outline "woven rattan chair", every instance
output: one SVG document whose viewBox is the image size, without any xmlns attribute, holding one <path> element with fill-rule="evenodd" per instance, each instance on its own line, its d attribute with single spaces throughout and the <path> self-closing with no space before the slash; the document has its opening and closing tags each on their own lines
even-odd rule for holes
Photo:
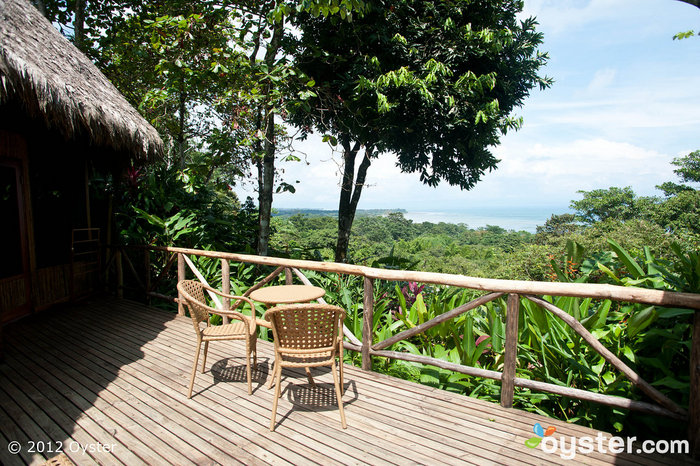
<svg viewBox="0 0 700 466">
<path fill-rule="evenodd" d="M 192 320 L 197 336 L 197 347 L 192 368 L 191 379 L 187 397 L 191 398 L 201 346 L 204 341 L 204 353 L 201 370 L 204 374 L 209 341 L 246 340 L 246 368 L 248 387 L 248 393 L 252 395 L 251 369 L 250 358 L 253 354 L 253 365 L 257 366 L 257 354 L 256 350 L 257 332 L 256 317 L 247 316 L 237 311 L 231 309 L 227 310 L 215 309 L 207 305 L 204 294 L 206 289 L 222 297 L 230 299 L 233 306 L 237 307 L 244 301 L 250 305 L 254 314 L 255 308 L 253 302 L 247 297 L 228 295 L 196 281 L 190 280 L 181 280 L 176 287 L 184 299 Z M 210 317 L 213 314 L 234 318 L 229 324 L 214 326 L 210 325 Z M 201 326 L 204 322 L 207 326 Z"/>
<path fill-rule="evenodd" d="M 305 303 L 273 307 L 264 314 L 264 318 L 271 323 L 274 339 L 275 358 L 273 378 L 276 386 L 271 416 L 270 431 L 274 430 L 278 400 L 281 395 L 281 368 L 305 368 L 311 384 L 312 380 L 308 367 L 331 366 L 342 426 L 345 430 L 347 426 L 342 402 L 343 386 L 343 349 L 342 326 L 346 313 L 340 307 L 323 304 Z M 338 370 L 336 373 L 336 358 L 339 358 Z"/>
</svg>

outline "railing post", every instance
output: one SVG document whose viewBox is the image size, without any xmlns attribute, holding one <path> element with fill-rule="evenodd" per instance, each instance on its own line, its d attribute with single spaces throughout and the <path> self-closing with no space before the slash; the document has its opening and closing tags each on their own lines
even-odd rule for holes
<svg viewBox="0 0 700 466">
<path fill-rule="evenodd" d="M 518 294 L 509 294 L 507 302 L 506 328 L 504 361 L 504 366 L 502 374 L 501 387 L 501 406 L 511 408 L 513 404 L 514 394 L 514 383 L 517 359 L 518 323 L 520 298 Z"/>
<path fill-rule="evenodd" d="M 692 332 L 690 363 L 690 387 L 689 412 L 689 428 L 688 435 L 690 446 L 690 455 L 695 459 L 700 459 L 700 311 L 696 310 L 694 315 L 693 334 Z"/>
<path fill-rule="evenodd" d="M 117 283 L 117 298 L 123 298 L 123 294 L 124 280 L 123 272 L 122 253 L 121 248 L 117 248 L 115 252 L 115 263 Z"/>
<path fill-rule="evenodd" d="M 284 269 L 285 275 L 285 283 L 286 285 L 290 285 L 293 284 L 293 276 L 292 271 L 289 267 L 285 267 Z"/>
<path fill-rule="evenodd" d="M 222 281 L 222 292 L 226 294 L 230 294 L 231 287 L 230 278 L 230 262 L 226 259 L 221 259 Z M 230 309 L 230 299 L 224 297 L 222 303 L 224 309 Z M 223 316 L 223 324 L 228 324 L 230 321 L 229 317 Z"/>
<path fill-rule="evenodd" d="M 363 313 L 362 349 L 362 370 L 372 371 L 372 362 L 370 354 L 370 349 L 373 342 L 374 286 L 374 282 L 372 278 L 364 277 L 364 290 Z"/>
<path fill-rule="evenodd" d="M 186 265 L 182 253 L 177 253 L 178 269 L 178 282 L 186 278 L 185 265 Z M 185 311 L 183 303 L 183 299 L 182 295 L 178 292 L 178 315 L 185 316 Z"/>
</svg>

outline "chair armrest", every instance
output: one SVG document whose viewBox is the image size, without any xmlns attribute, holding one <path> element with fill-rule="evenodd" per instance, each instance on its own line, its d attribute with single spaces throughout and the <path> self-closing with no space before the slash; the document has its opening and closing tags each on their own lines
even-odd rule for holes
<svg viewBox="0 0 700 466">
<path fill-rule="evenodd" d="M 215 294 L 219 295 L 223 298 L 234 299 L 237 301 L 244 301 L 253 306 L 254 306 L 253 300 L 246 296 L 239 296 L 225 293 L 209 286 L 202 284 L 202 287 L 206 290 L 208 290 Z"/>
<path fill-rule="evenodd" d="M 248 316 L 236 311 L 231 310 L 217 309 L 200 302 L 197 302 L 197 305 L 203 308 L 210 314 L 236 318 L 245 322 L 248 322 L 252 330 L 256 327 L 257 319 L 253 316 Z M 227 297 L 231 295 L 223 295 Z M 242 298 L 244 299 L 248 301 L 247 298 Z"/>
<path fill-rule="evenodd" d="M 244 301 L 248 303 L 251 307 L 251 309 L 255 310 L 254 302 L 249 298 L 245 296 L 230 295 L 206 285 L 203 284 L 203 288 L 212 292 L 222 297 L 238 301 Z"/>
<path fill-rule="evenodd" d="M 272 326 L 270 322 L 259 318 L 256 318 L 256 322 L 258 326 L 264 327 L 270 329 L 272 328 Z"/>
</svg>

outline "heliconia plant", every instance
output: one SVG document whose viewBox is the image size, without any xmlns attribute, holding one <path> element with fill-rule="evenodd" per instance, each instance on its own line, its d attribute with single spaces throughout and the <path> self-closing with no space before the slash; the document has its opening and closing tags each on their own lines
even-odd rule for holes
<svg viewBox="0 0 700 466">
<path fill-rule="evenodd" d="M 544 298 L 576 319 L 609 349 L 656 387 L 682 405 L 688 403 L 688 348 L 691 311 L 584 298 L 544 296 Z M 520 308 L 517 376 L 611 395 L 634 396 L 632 384 L 586 344 L 573 329 L 541 307 L 525 299 L 521 299 Z M 643 286 L 676 291 L 692 289 L 697 271 L 697 254 L 679 252 L 673 261 L 657 259 L 644 247 L 639 258 L 610 241 L 611 252 L 588 256 L 580 245 L 571 242 L 564 257 L 550 261 L 553 273 L 559 280 L 580 282 L 609 282 L 625 286 Z M 503 364 L 506 302 L 502 297 L 405 341 L 398 342 L 389 349 L 438 358 L 453 363 L 501 371 Z M 428 321 L 477 297 L 477 291 L 413 284 L 386 284 L 375 307 L 375 341 L 379 341 Z M 603 429 L 622 431 L 627 417 L 636 415 L 619 409 L 527 390 L 516 390 L 515 403 L 520 408 Z M 427 365 L 376 358 L 374 369 L 409 378 L 436 387 L 498 402 L 500 386 L 496 381 L 472 377 Z M 349 321 L 348 325 L 356 330 L 356 337 L 360 337 L 361 322 Z M 358 283 L 354 303 L 361 303 L 361 288 Z M 352 319 L 361 319 L 361 310 L 356 306 Z M 669 428 L 663 420 L 654 419 L 652 423 Z"/>
</svg>

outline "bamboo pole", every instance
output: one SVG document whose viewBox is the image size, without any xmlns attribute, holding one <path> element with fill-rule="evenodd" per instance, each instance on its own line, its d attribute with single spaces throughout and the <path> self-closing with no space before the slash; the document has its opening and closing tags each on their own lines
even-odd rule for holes
<svg viewBox="0 0 700 466">
<path fill-rule="evenodd" d="M 686 416 L 680 414 L 654 404 L 638 401 L 616 396 L 601 394 L 579 389 L 541 382 L 535 380 L 519 378 L 515 377 L 515 386 L 541 391 L 578 399 L 621 408 L 674 419 L 681 421 L 687 421 Z"/>
<path fill-rule="evenodd" d="M 231 282 L 230 281 L 230 262 L 226 259 L 221 259 L 222 281 L 222 293 L 230 295 Z M 223 309 L 230 309 L 230 298 L 223 298 Z M 223 323 L 227 325 L 230 321 L 230 318 L 227 316 L 223 316 Z M 251 312 L 255 313 L 254 308 Z"/>
<path fill-rule="evenodd" d="M 264 286 L 273 280 L 282 272 L 283 268 L 282 266 L 278 267 L 272 272 L 262 280 L 251 287 L 242 295 L 247 298 L 252 292 Z"/>
<path fill-rule="evenodd" d="M 371 355 L 376 356 L 383 357 L 430 365 L 443 369 L 461 373 L 468 375 L 496 380 L 502 380 L 502 374 L 501 372 L 478 368 L 450 362 L 422 355 L 414 354 L 406 352 L 402 352 L 383 350 L 378 351 L 372 350 Z"/>
<path fill-rule="evenodd" d="M 373 340 L 374 290 L 374 281 L 370 278 L 364 278 L 364 285 L 363 318 L 362 347 L 362 369 L 368 371 L 372 371 L 371 348 Z"/>
<path fill-rule="evenodd" d="M 343 342 L 344 349 L 346 349 L 358 352 L 358 353 L 361 352 L 362 346 L 361 348 L 361 343 L 360 345 L 356 345 L 350 342 L 346 341 Z"/>
<path fill-rule="evenodd" d="M 184 255 L 181 253 L 177 253 L 178 271 L 178 282 L 186 279 L 186 268 L 184 259 Z M 185 316 L 184 302 L 182 294 L 178 290 L 178 315 Z"/>
<path fill-rule="evenodd" d="M 187 255 L 183 255 L 184 260 L 187 265 L 190 269 L 195 275 L 201 283 L 211 288 L 213 288 L 207 281 L 203 274 L 198 270 L 196 266 Z M 209 295 L 214 302 L 217 309 L 223 310 L 222 303 L 217 295 L 210 290 L 206 290 Z"/>
<path fill-rule="evenodd" d="M 625 375 L 634 385 L 638 387 L 651 398 L 662 406 L 673 412 L 686 417 L 688 413 L 680 407 L 674 402 L 643 379 L 594 337 L 580 322 L 564 311 L 550 303 L 534 296 L 526 296 L 526 298 L 554 314 L 562 320 L 581 336 L 592 348 L 614 367 Z"/>
<path fill-rule="evenodd" d="M 536 295 L 565 296 L 602 299 L 676 307 L 700 309 L 700 294 L 675 292 L 604 284 L 547 282 L 477 278 L 460 275 L 412 271 L 389 270 L 346 264 L 280 258 L 171 247 L 148 247 L 152 249 L 216 258 L 224 258 L 238 262 L 284 267 L 293 267 L 301 269 L 361 276 L 377 280 L 398 281 L 412 281 L 422 283 L 436 284 L 494 292 Z"/>
<path fill-rule="evenodd" d="M 501 392 L 500 405 L 506 408 L 511 408 L 513 405 L 517 359 L 518 327 L 520 300 L 519 294 L 509 294 L 507 302 L 506 329 L 504 356 L 504 365 L 501 386 Z"/>
<path fill-rule="evenodd" d="M 694 317 L 691 352 L 690 359 L 690 389 L 689 412 L 689 427 L 688 436 L 690 443 L 690 454 L 695 459 L 700 459 L 700 312 L 696 311 Z"/>
<path fill-rule="evenodd" d="M 414 327 L 401 332 L 372 346 L 372 350 L 381 350 L 390 346 L 400 341 L 408 339 L 446 321 L 457 317 L 486 303 L 496 299 L 504 294 L 502 293 L 491 293 L 442 314 L 428 321 Z"/>
<path fill-rule="evenodd" d="M 616 396 L 601 394 L 553 384 L 514 377 L 514 386 L 535 390 L 607 405 L 666 417 L 679 420 L 685 420 L 685 417 L 657 405 Z M 372 350 L 371 355 L 435 366 L 439 368 L 472 376 L 491 379 L 499 381 L 503 381 L 503 373 L 454 363 L 447 361 L 410 353 L 382 350 L 378 351 Z M 346 343 L 345 348 L 353 349 Z"/>
</svg>

